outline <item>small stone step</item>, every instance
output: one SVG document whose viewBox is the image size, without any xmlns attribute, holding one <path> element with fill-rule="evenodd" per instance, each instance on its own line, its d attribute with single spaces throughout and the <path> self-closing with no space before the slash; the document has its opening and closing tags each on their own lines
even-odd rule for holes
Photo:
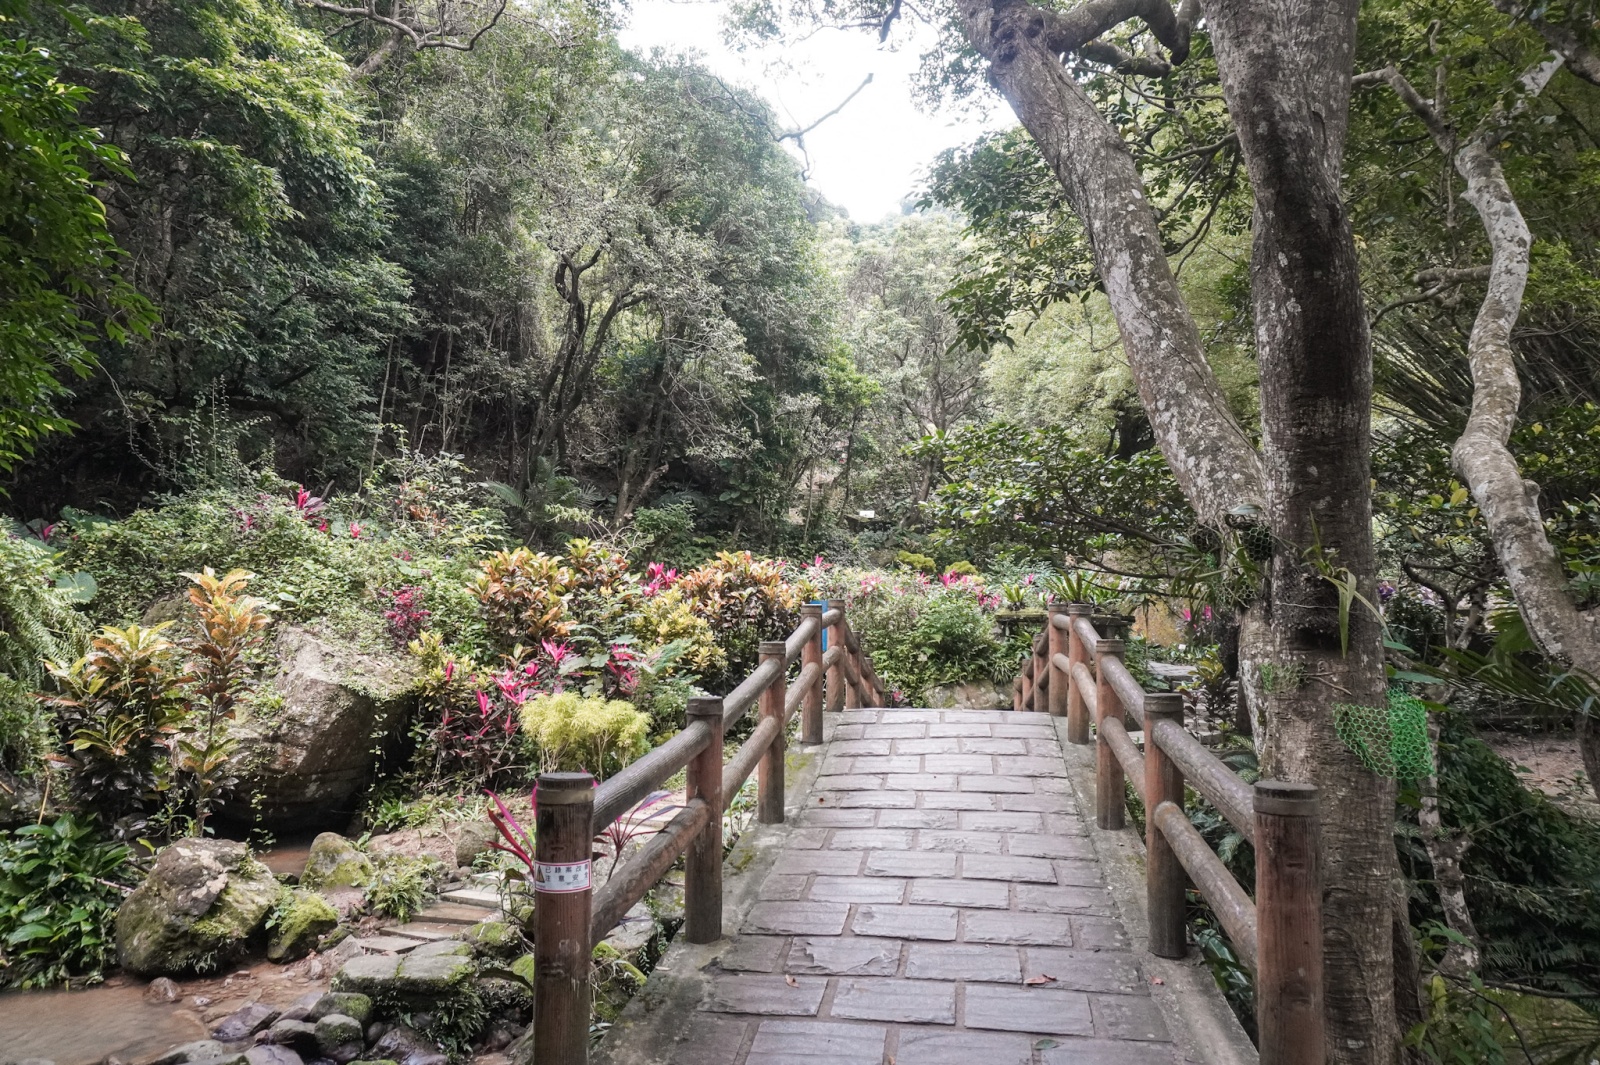
<svg viewBox="0 0 1600 1065">
<path fill-rule="evenodd" d="M 417 918 L 434 923 L 467 925 L 475 924 L 492 915 L 485 913 L 485 908 L 477 905 L 441 901 L 431 904 L 418 912 Z"/>
<path fill-rule="evenodd" d="M 460 888 L 442 893 L 441 898 L 450 902 L 491 910 L 499 910 L 501 903 L 499 891 L 485 888 Z"/>
<path fill-rule="evenodd" d="M 450 938 L 459 934 L 462 930 L 462 926 L 453 924 L 440 924 L 423 921 L 414 921 L 385 929 L 385 932 L 395 936 L 402 936 L 419 941 L 431 941 Z"/>
<path fill-rule="evenodd" d="M 368 953 L 404 952 L 415 948 L 421 939 L 388 934 L 381 935 L 351 939 L 352 943 Z"/>
</svg>

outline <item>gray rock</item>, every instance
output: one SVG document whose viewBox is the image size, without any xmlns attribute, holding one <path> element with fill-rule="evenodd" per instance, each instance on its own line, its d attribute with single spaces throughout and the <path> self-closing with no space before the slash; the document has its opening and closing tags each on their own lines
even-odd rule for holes
<svg viewBox="0 0 1600 1065">
<path fill-rule="evenodd" d="M 306 866 L 300 880 L 302 887 L 316 890 L 366 886 L 371 880 L 374 872 L 371 860 L 344 837 L 332 832 L 323 832 L 315 838 L 310 849 Z M 331 910 L 331 905 L 324 903 Z"/>
<path fill-rule="evenodd" d="M 285 1046 L 269 1045 L 258 1045 L 244 1052 L 249 1065 L 305 1065 L 304 1059 L 296 1051 Z"/>
<path fill-rule="evenodd" d="M 297 1020 L 315 1020 L 314 1009 L 323 997 L 322 993 L 314 991 L 302 996 L 280 1014 L 280 1019 Z"/>
<path fill-rule="evenodd" d="M 434 957 L 471 957 L 474 953 L 473 948 L 468 943 L 455 939 L 442 939 L 425 943 L 413 949 L 409 952 L 411 958 Z"/>
<path fill-rule="evenodd" d="M 221 1054 L 211 1057 L 190 1059 L 187 1065 L 249 1065 L 247 1054 L 243 1052 L 226 1051 Z"/>
<path fill-rule="evenodd" d="M 268 1004 L 257 1002 L 248 1005 L 223 1019 L 212 1030 L 214 1037 L 221 1042 L 230 1043 L 243 1041 L 269 1026 L 280 1017 L 280 1012 Z"/>
<path fill-rule="evenodd" d="M 159 1003 L 168 1003 L 177 1001 L 182 995 L 177 985 L 168 977 L 156 977 L 146 988 L 144 992 L 144 998 L 148 1001 Z"/>
<path fill-rule="evenodd" d="M 365 1045 L 364 1032 L 361 1023 L 353 1017 L 340 1014 L 329 1014 L 315 1023 L 315 1034 L 318 1048 L 321 1054 L 337 1062 L 348 1062 L 361 1057 Z"/>
<path fill-rule="evenodd" d="M 440 1051 L 422 1035 L 405 1025 L 396 1025 L 384 1034 L 373 1046 L 370 1052 L 378 1057 L 392 1060 L 399 1065 L 448 1065 L 448 1057 Z"/>
<path fill-rule="evenodd" d="M 315 1025 L 305 1021 L 279 1020 L 260 1035 L 259 1041 L 264 1044 L 289 1047 L 297 1051 L 315 1053 L 318 1048 Z"/>
<path fill-rule="evenodd" d="M 292 893 L 292 898 L 269 933 L 267 952 L 269 960 L 280 962 L 292 961 L 309 953 L 322 937 L 337 926 L 340 918 L 338 911 L 322 896 L 314 891 L 297 890 Z"/>
<path fill-rule="evenodd" d="M 253 859 L 245 844 L 223 840 L 184 839 L 162 850 L 149 877 L 121 904 L 115 923 L 115 934 L 121 965 L 139 975 L 154 976 L 211 970 L 242 952 L 264 923 L 277 898 L 279 886 L 269 869 Z"/>
<path fill-rule="evenodd" d="M 148 1065 L 186 1065 L 191 1062 L 221 1056 L 227 1054 L 227 1049 L 222 1043 L 212 1039 L 206 1039 L 185 1044 L 175 1048 L 149 1062 Z"/>
<path fill-rule="evenodd" d="M 229 793 L 236 797 L 259 796 L 259 808 L 246 801 L 229 802 L 223 807 L 224 815 L 256 814 L 266 828 L 344 825 L 354 811 L 356 798 L 369 782 L 378 757 L 373 753 L 375 736 L 397 742 L 412 699 L 408 690 L 417 666 L 406 656 L 362 652 L 291 625 L 279 628 L 275 651 L 282 668 L 272 682 L 284 696 L 283 708 L 268 720 L 245 721 L 231 732 L 241 746 L 230 764 L 243 770 Z"/>
</svg>

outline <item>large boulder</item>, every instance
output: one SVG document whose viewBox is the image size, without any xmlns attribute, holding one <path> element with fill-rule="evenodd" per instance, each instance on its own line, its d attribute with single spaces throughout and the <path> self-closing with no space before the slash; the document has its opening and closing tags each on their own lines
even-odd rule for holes
<svg viewBox="0 0 1600 1065">
<path fill-rule="evenodd" d="M 257 710 L 234 729 L 241 748 L 231 763 L 243 769 L 223 814 L 237 818 L 254 818 L 269 828 L 341 826 L 348 822 L 373 772 L 381 751 L 401 740 L 412 702 L 409 692 L 416 669 L 409 659 L 388 654 L 363 653 L 302 628 L 286 625 L 277 634 L 276 656 L 282 665 L 272 684 L 283 697 L 281 704 Z"/>
<path fill-rule="evenodd" d="M 116 942 L 122 966 L 145 977 L 210 971 L 241 953 L 263 925 L 279 894 L 279 885 L 270 870 L 255 860 L 243 843 L 221 840 L 185 839 L 162 850 L 149 877 L 121 905 L 115 923 Z"/>
</svg>

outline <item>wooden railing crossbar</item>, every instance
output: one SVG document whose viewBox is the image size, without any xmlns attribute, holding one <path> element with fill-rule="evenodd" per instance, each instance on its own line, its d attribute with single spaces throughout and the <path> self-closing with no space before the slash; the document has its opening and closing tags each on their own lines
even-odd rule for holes
<svg viewBox="0 0 1600 1065">
<path fill-rule="evenodd" d="M 758 776 L 757 820 L 764 824 L 784 821 L 784 761 L 788 724 L 801 715 L 801 743 L 821 743 L 824 708 L 883 705 L 885 694 L 869 657 L 850 628 L 842 599 L 801 607 L 801 620 L 789 637 L 760 644 L 760 663 L 727 697 L 690 699 L 684 730 L 598 786 L 588 773 L 541 773 L 536 784 L 535 954 L 534 1059 L 541 1065 L 582 1065 L 587 1061 L 591 990 L 589 975 L 593 945 L 605 937 L 681 857 L 685 860 L 685 937 L 692 943 L 712 942 L 722 934 L 722 817 L 752 773 Z M 686 799 L 680 811 L 617 869 L 598 892 L 593 889 L 592 839 L 686 768 Z M 760 706 L 760 721 L 734 754 L 724 760 L 724 735 L 753 707 Z M 792 682 L 786 676 L 795 663 L 801 664 Z"/>
<path fill-rule="evenodd" d="M 1184 728 L 1182 695 L 1145 692 L 1123 661 L 1124 642 L 1098 632 L 1090 605 L 1051 606 L 1045 632 L 1036 638 L 1013 686 L 1013 709 L 1065 717 L 1069 742 L 1096 745 L 1096 824 L 1103 829 L 1123 828 L 1128 785 L 1146 810 L 1146 885 L 1151 951 L 1161 957 L 1182 957 L 1187 952 L 1184 893 L 1190 881 L 1211 905 L 1241 960 L 1255 973 L 1260 1061 L 1265 1065 L 1321 1065 L 1326 1060 L 1322 992 L 1321 892 L 1316 788 L 1266 779 L 1249 785 Z M 1254 900 L 1189 820 L 1184 809 L 1185 786 L 1198 790 L 1257 850 Z M 1129 731 L 1142 732 L 1142 751 Z"/>
</svg>

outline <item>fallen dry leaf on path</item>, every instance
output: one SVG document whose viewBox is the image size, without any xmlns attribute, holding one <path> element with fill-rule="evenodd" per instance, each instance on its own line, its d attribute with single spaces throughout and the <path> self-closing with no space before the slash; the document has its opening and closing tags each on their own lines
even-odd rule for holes
<svg viewBox="0 0 1600 1065">
<path fill-rule="evenodd" d="M 786 975 L 785 980 L 788 986 L 796 988 L 799 986 L 798 982 L 793 975 Z"/>
<path fill-rule="evenodd" d="M 1039 974 L 1041 975 L 1027 978 L 1024 983 L 1029 986 L 1038 986 L 1054 982 L 1058 979 L 1048 974 Z"/>
</svg>

